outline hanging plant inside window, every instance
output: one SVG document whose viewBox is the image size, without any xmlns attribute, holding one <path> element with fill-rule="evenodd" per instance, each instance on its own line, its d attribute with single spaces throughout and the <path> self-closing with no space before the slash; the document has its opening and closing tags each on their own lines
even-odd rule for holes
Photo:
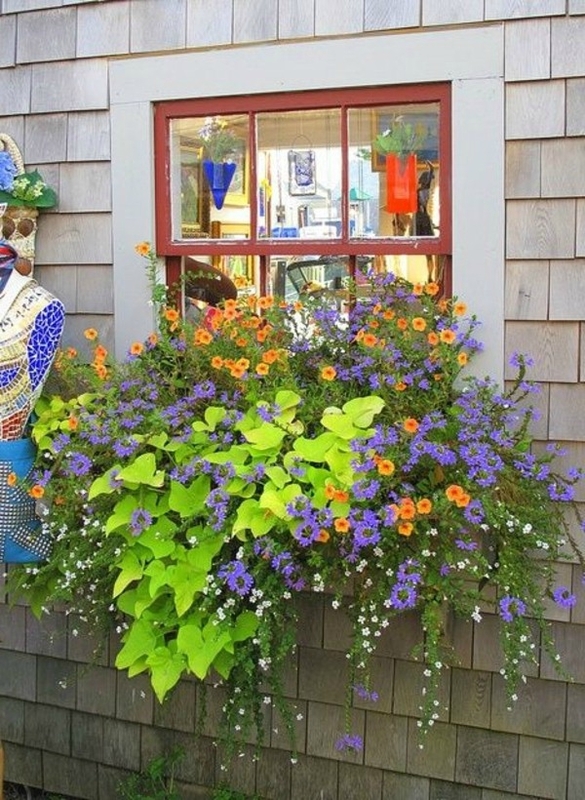
<svg viewBox="0 0 585 800">
<path fill-rule="evenodd" d="M 203 171 L 211 191 L 215 207 L 221 209 L 238 165 L 233 158 L 238 151 L 241 140 L 228 126 L 227 122 L 217 117 L 206 119 L 205 124 L 199 131 L 199 140 L 203 155 Z"/>
<path fill-rule="evenodd" d="M 389 128 L 375 138 L 373 142 L 373 149 L 385 156 L 387 197 L 386 202 L 386 210 L 392 213 L 412 213 L 417 211 L 417 157 L 416 153 L 421 147 L 425 139 L 425 132 L 423 127 L 406 121 L 403 116 L 399 115 L 393 118 Z"/>
</svg>

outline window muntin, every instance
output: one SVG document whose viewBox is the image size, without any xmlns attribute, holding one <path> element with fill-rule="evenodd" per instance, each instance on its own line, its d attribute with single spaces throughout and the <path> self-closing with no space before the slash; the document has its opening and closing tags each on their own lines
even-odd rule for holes
<svg viewBox="0 0 585 800">
<path fill-rule="evenodd" d="M 377 268 L 391 271 L 413 280 L 445 277 L 441 268 L 450 261 L 450 93 L 447 84 L 437 86 L 386 88 L 254 97 L 255 112 L 248 109 L 245 97 L 164 103 L 156 108 L 157 196 L 164 199 L 157 203 L 157 250 L 166 256 L 191 255 L 265 291 L 273 287 L 274 261 L 313 260 L 330 256 L 344 259 L 354 275 L 357 257 L 369 252 Z M 238 152 L 227 158 L 236 162 L 235 174 L 222 206 L 213 199 L 213 188 L 202 170 L 206 154 L 200 134 L 212 119 L 238 139 Z M 393 159 L 373 149 L 375 138 L 392 129 L 396 122 L 405 122 L 416 135 L 414 145 L 416 164 L 410 180 L 396 194 L 406 200 L 406 207 L 394 207 L 389 199 L 388 160 L 398 162 L 399 173 L 406 168 L 406 154 Z"/>
</svg>

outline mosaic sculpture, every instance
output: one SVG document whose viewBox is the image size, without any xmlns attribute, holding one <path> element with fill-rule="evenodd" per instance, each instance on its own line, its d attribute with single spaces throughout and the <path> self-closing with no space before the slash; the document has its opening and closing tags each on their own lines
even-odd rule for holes
<svg viewBox="0 0 585 800">
<path fill-rule="evenodd" d="M 16 268 L 19 253 L 5 241 L 0 240 L 0 561 L 8 563 L 37 561 L 47 557 L 51 545 L 36 514 L 36 502 L 23 487 L 22 482 L 30 472 L 35 457 L 35 449 L 31 439 L 26 437 L 27 425 L 57 351 L 64 325 L 65 311 L 63 304 L 28 275 L 23 275 Z"/>
</svg>

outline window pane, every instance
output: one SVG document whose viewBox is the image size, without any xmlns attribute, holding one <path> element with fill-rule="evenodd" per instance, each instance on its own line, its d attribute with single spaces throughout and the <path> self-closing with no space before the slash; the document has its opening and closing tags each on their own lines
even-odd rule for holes
<svg viewBox="0 0 585 800">
<path fill-rule="evenodd" d="M 249 193 L 248 115 L 221 115 L 223 116 L 178 118 L 172 119 L 170 125 L 171 216 L 172 224 L 172 239 L 177 240 L 207 238 L 212 235 L 213 224 L 231 220 L 250 225 Z"/>
<path fill-rule="evenodd" d="M 338 303 L 349 298 L 348 290 L 351 284 L 348 258 L 341 256 L 323 256 L 312 258 L 278 256 L 271 259 L 268 280 L 268 291 L 290 302 L 310 296 L 329 296 Z M 368 272 L 391 274 L 414 283 L 441 282 L 443 278 L 443 258 L 435 255 L 419 255 L 393 254 L 391 255 L 365 255 L 357 257 L 355 280 L 356 292 L 360 294 L 360 287 L 367 283 L 365 276 Z"/>
<path fill-rule="evenodd" d="M 439 189 L 440 169 L 439 136 L 439 103 L 393 105 L 354 109 L 348 111 L 350 233 L 351 237 L 433 237 L 438 235 L 440 224 Z"/>
<path fill-rule="evenodd" d="M 258 233 L 261 238 L 276 238 L 330 239 L 341 235 L 341 169 L 340 112 L 337 108 L 286 112 L 261 113 L 257 115 L 257 161 Z"/>
</svg>

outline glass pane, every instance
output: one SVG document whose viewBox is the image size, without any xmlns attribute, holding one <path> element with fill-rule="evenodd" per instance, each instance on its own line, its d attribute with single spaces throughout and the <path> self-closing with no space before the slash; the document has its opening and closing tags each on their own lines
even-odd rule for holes
<svg viewBox="0 0 585 800">
<path fill-rule="evenodd" d="M 267 238 L 331 239 L 341 236 L 341 209 L 340 205 L 341 177 L 340 111 L 336 108 L 287 112 L 273 112 L 257 114 L 258 235 Z"/>
<path fill-rule="evenodd" d="M 312 296 L 329 296 L 338 303 L 348 299 L 350 286 L 349 259 L 342 256 L 323 256 L 316 258 L 306 258 L 279 256 L 271 258 L 268 280 L 268 292 L 292 302 Z M 366 276 L 369 272 L 380 273 L 390 273 L 414 283 L 440 282 L 443 278 L 441 257 L 433 255 L 393 255 L 365 255 L 357 257 L 355 280 L 355 292 L 360 295 L 368 283 Z"/>
<path fill-rule="evenodd" d="M 439 103 L 425 104 L 393 105 L 368 108 L 350 109 L 348 114 L 350 235 L 354 237 L 437 237 L 440 227 L 439 187 L 440 175 L 439 130 Z"/>
<path fill-rule="evenodd" d="M 229 222 L 250 225 L 249 186 L 248 115 L 222 115 L 224 116 L 179 118 L 171 119 L 170 136 L 171 204 L 172 236 L 174 240 L 206 238 L 211 236 L 213 223 Z"/>
</svg>

